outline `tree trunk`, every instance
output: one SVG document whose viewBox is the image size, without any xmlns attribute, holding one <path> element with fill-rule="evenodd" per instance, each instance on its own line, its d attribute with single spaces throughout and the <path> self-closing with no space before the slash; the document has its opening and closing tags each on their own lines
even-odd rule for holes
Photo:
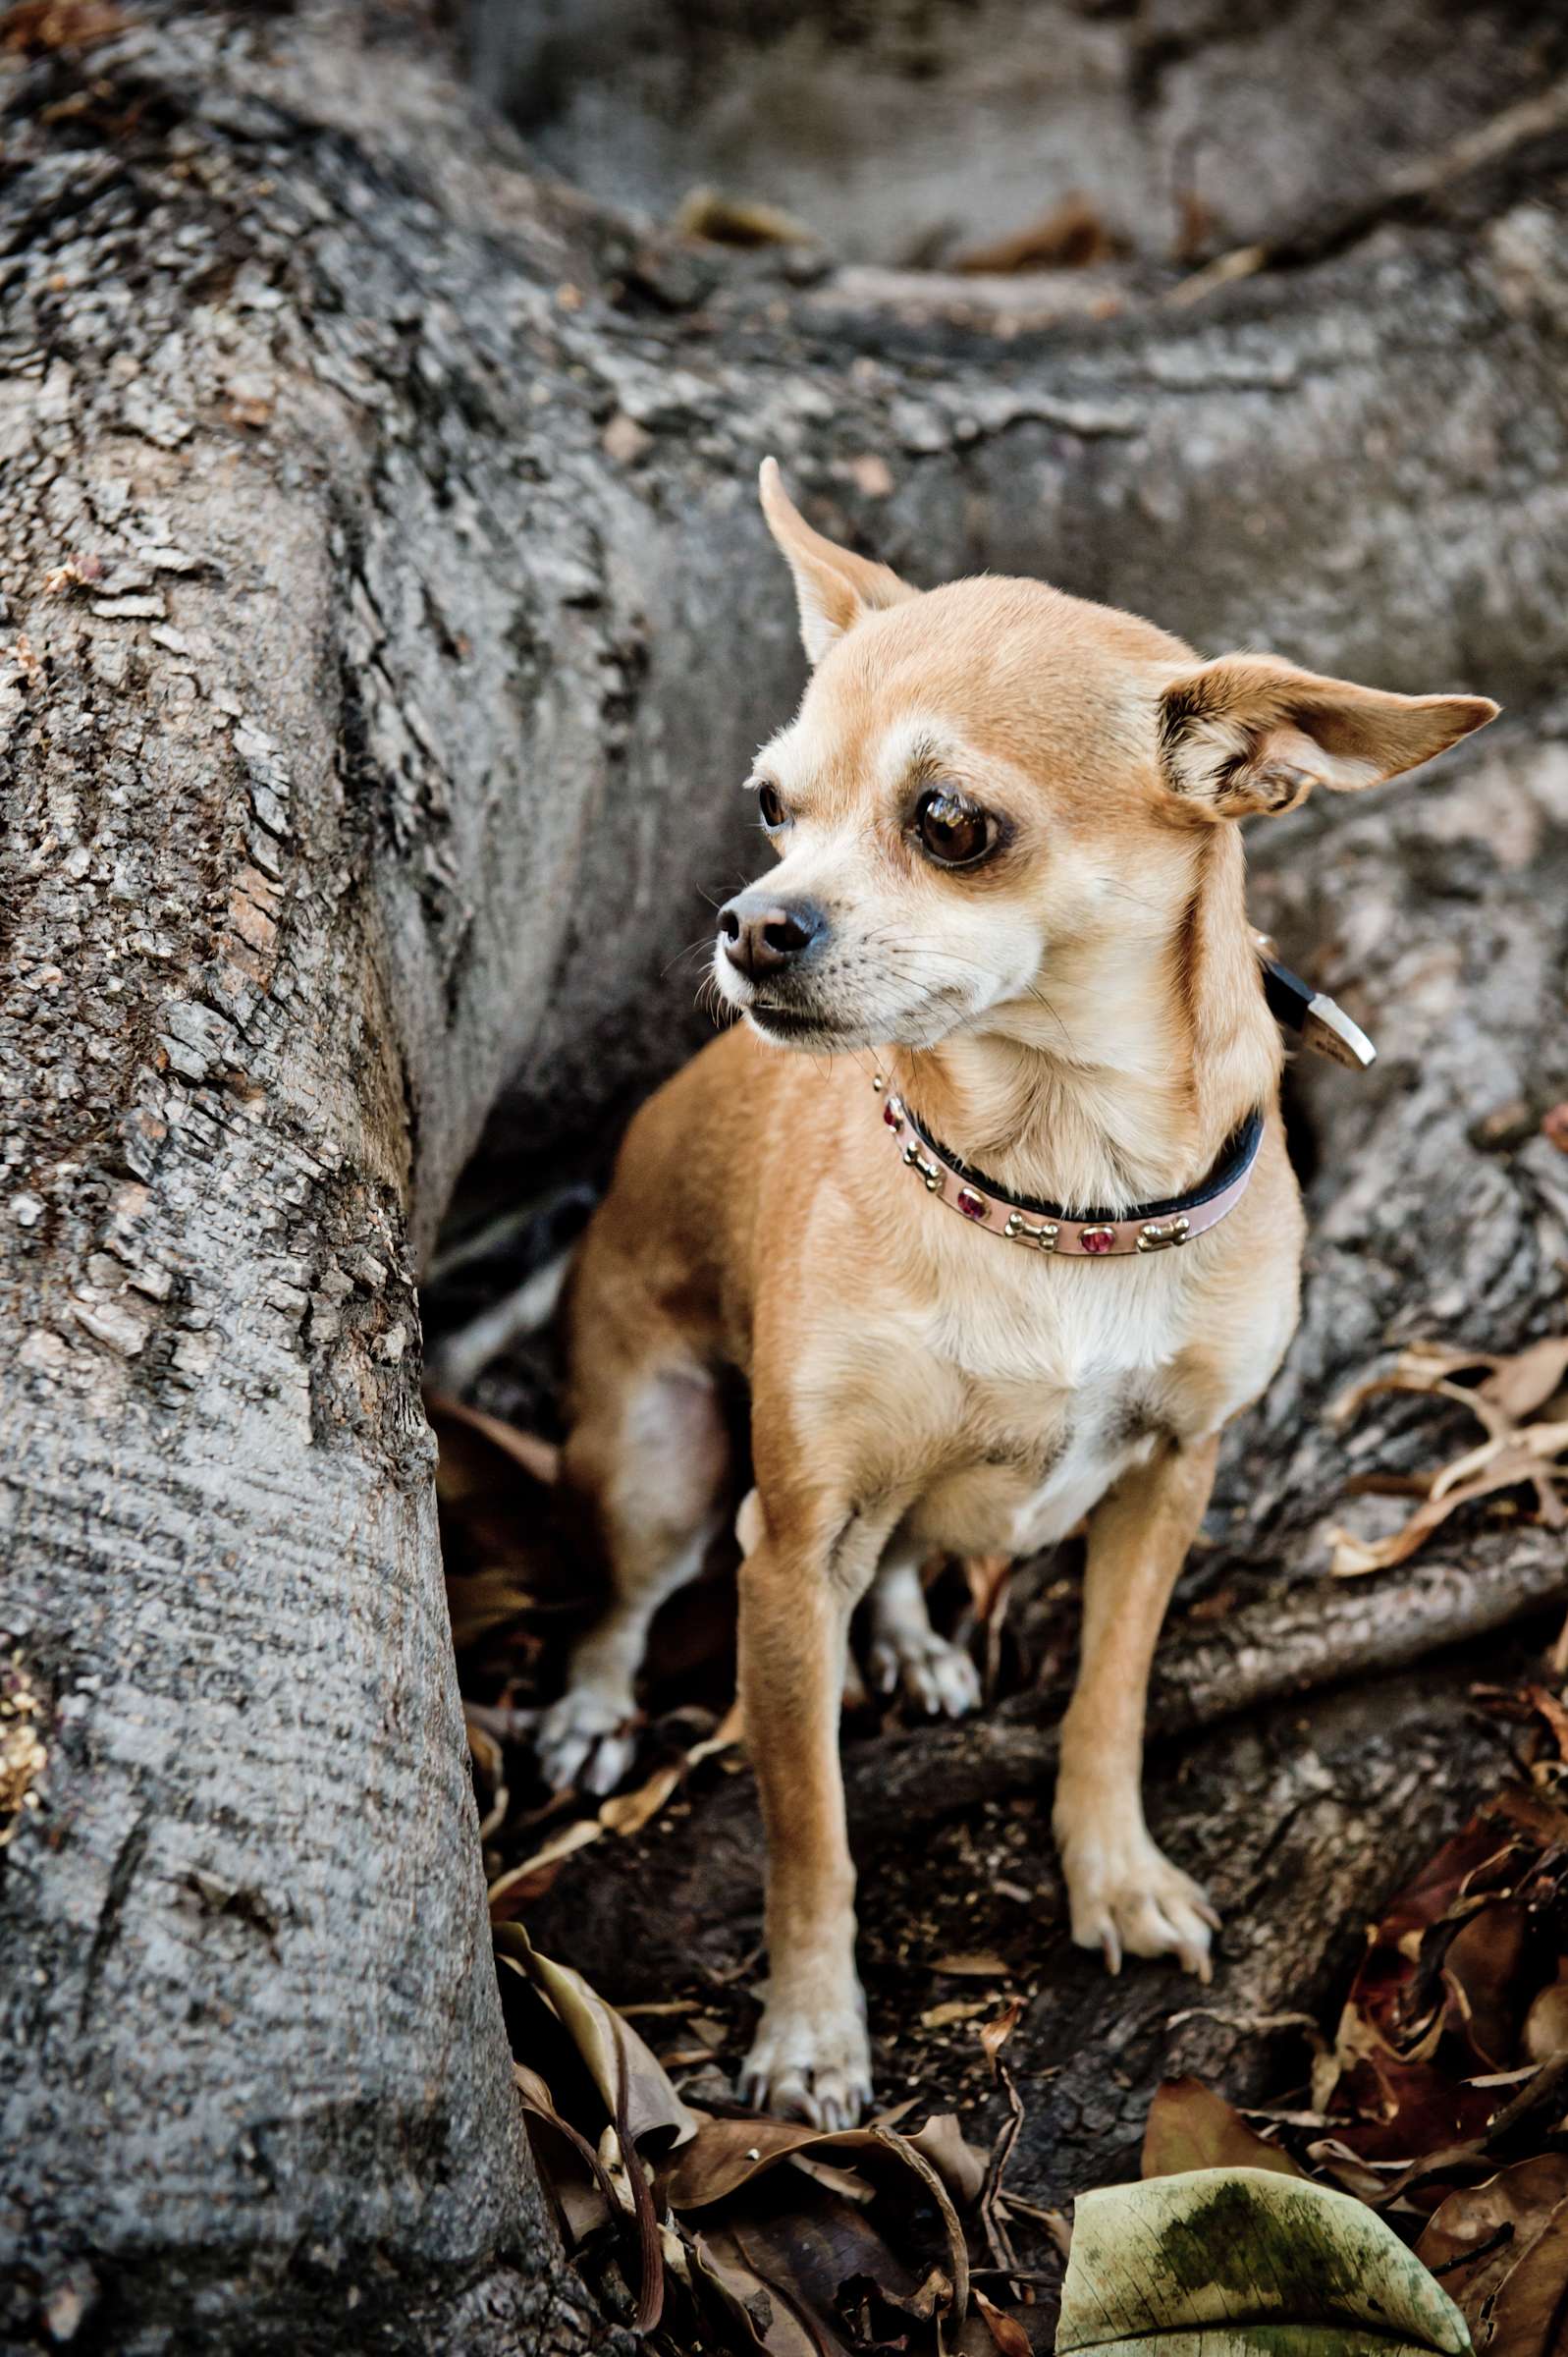
<svg viewBox="0 0 1568 2357">
<path fill-rule="evenodd" d="M 825 521 L 860 532 L 921 582 L 984 563 L 1116 598 L 1212 646 L 1257 638 L 1378 682 L 1541 696 L 1564 604 L 1561 131 L 1528 127 L 1456 171 L 1425 211 L 1199 303 L 1039 332 L 840 277 L 689 252 L 530 175 L 511 135 L 478 119 L 419 18 L 374 10 L 99 10 L 17 13 L 3 60 L 9 173 L 0 193 L 0 812 L 4 1427 L 0 1901 L 0 2334 L 114 2349 L 573 2349 L 603 2331 L 558 2254 L 521 2146 L 493 1977 L 434 1526 L 414 1277 L 488 1113 L 511 1185 L 605 1128 L 691 1037 L 691 976 L 670 962 L 751 853 L 733 782 L 798 681 L 790 608 L 753 513 L 755 460 L 775 448 Z M 1563 1054 L 1482 970 L 1489 946 L 1523 988 L 1562 947 L 1560 762 L 1525 737 L 1455 773 L 1484 803 L 1399 871 L 1420 951 L 1314 900 L 1377 859 L 1357 814 L 1311 815 L 1277 838 L 1271 895 L 1293 946 L 1336 940 L 1346 972 L 1374 971 L 1389 1061 L 1360 1096 L 1335 1077 L 1309 1105 L 1323 1173 L 1319 1306 L 1240 1479 L 1264 1556 L 1332 1501 L 1299 1452 L 1330 1379 L 1399 1318 L 1502 1333 L 1551 1301 L 1561 1180 L 1546 1149 L 1483 1160 L 1464 1122 L 1494 1082 L 1533 1098 Z"/>
</svg>

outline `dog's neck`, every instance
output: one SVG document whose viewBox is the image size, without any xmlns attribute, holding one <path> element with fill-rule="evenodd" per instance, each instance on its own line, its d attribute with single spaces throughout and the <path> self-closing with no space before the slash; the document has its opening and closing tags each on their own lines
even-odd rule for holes
<svg viewBox="0 0 1568 2357">
<path fill-rule="evenodd" d="M 1163 889 L 1108 918 L 1104 928 L 1050 959 L 1036 994 L 993 1012 L 984 1025 L 927 1050 L 890 1050 L 886 1069 L 928 1128 L 954 1156 L 1015 1194 L 1063 1205 L 1120 1211 L 1193 1188 L 1208 1175 L 1240 1122 L 1273 1101 L 1283 1058 L 1278 1033 L 1265 1002 L 1245 909 L 1240 838 L 1226 828 L 1196 837 Z"/>
</svg>

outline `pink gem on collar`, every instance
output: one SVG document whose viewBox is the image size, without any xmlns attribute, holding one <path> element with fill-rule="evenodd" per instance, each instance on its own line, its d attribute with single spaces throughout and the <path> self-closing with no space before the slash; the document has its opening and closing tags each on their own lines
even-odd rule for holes
<svg viewBox="0 0 1568 2357">
<path fill-rule="evenodd" d="M 1085 1228 L 1080 1231 L 1078 1240 L 1080 1249 L 1087 1253 L 1098 1255 L 1110 1251 L 1116 1242 L 1115 1228 L 1107 1226 Z"/>
<path fill-rule="evenodd" d="M 957 1209 L 970 1220 L 984 1220 L 987 1210 L 986 1200 L 970 1188 L 961 1184 L 954 1199 Z"/>
</svg>

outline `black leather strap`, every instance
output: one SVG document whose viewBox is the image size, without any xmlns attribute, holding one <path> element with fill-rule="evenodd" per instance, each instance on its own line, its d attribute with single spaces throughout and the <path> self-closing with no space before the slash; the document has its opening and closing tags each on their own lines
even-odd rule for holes
<svg viewBox="0 0 1568 2357">
<path fill-rule="evenodd" d="M 1250 1168 L 1261 1146 L 1265 1127 L 1263 1113 L 1255 1111 L 1232 1136 L 1210 1174 L 1198 1188 L 1176 1197 L 1158 1200 L 1122 1210 L 1067 1208 L 1011 1193 L 987 1175 L 966 1165 L 929 1133 L 904 1104 L 902 1111 L 927 1148 L 958 1178 L 982 1188 L 998 1199 L 1036 1218 L 1054 1223 L 1071 1222 L 1083 1224 L 1155 1221 L 1193 1211 L 1229 1186 Z"/>
</svg>

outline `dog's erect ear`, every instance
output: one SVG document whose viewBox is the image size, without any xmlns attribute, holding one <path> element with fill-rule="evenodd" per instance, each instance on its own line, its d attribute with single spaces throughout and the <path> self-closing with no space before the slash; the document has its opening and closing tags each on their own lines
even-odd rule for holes
<svg viewBox="0 0 1568 2357">
<path fill-rule="evenodd" d="M 1298 669 L 1272 657 L 1247 654 L 1224 657 L 1186 674 L 1165 686 L 1160 702 L 1160 755 L 1166 782 L 1178 793 L 1224 818 L 1292 808 L 1318 784 L 1335 791 L 1355 791 L 1400 774 L 1430 759 L 1496 716 L 1499 707 L 1487 698 L 1456 695 L 1412 696 L 1376 690 Z"/>
<path fill-rule="evenodd" d="M 771 457 L 762 462 L 759 482 L 761 504 L 770 532 L 787 561 L 795 582 L 802 639 L 809 662 L 815 667 L 833 644 L 868 611 L 890 607 L 917 594 L 890 569 L 838 546 L 810 526 L 788 498 L 776 461 Z"/>
</svg>

